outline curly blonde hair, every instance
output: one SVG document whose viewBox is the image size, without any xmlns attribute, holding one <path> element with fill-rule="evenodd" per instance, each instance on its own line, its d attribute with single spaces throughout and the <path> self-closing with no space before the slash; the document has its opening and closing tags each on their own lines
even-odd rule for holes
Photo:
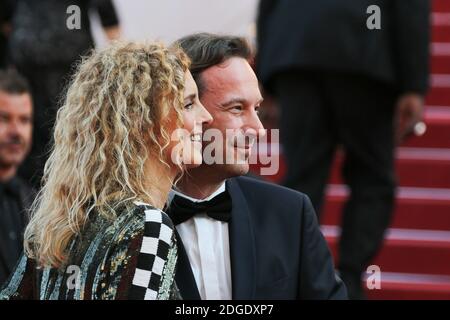
<svg viewBox="0 0 450 320">
<path fill-rule="evenodd" d="M 67 248 L 74 236 L 79 233 L 93 210 L 109 219 L 114 219 L 117 206 L 137 199 L 152 203 L 152 198 L 144 186 L 144 165 L 149 157 L 154 157 L 169 167 L 163 152 L 170 144 L 169 126 L 182 126 L 182 110 L 185 73 L 189 67 L 189 58 L 179 49 L 174 47 L 168 48 L 161 44 L 117 42 L 112 45 L 83 59 L 71 81 L 63 106 L 58 111 L 54 132 L 53 148 L 44 169 L 43 186 L 31 208 L 32 218 L 25 232 L 24 246 L 27 256 L 36 260 L 40 266 L 60 267 L 67 260 Z M 176 124 L 173 116 L 168 116 L 175 111 Z"/>
</svg>

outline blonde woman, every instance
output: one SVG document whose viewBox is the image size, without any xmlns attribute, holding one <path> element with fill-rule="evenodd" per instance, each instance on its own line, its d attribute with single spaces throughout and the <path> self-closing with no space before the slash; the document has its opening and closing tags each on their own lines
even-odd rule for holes
<svg viewBox="0 0 450 320">
<path fill-rule="evenodd" d="M 167 48 L 159 44 L 117 43 L 99 52 L 95 52 L 81 63 L 68 90 L 65 102 L 58 113 L 54 135 L 54 147 L 44 169 L 43 187 L 32 207 L 32 217 L 25 233 L 25 252 L 12 276 L 0 292 L 0 299 L 165 299 L 180 298 L 174 279 L 177 249 L 172 222 L 162 210 L 174 180 L 188 164 L 192 166 L 201 163 L 201 129 L 203 124 L 211 121 L 211 116 L 199 102 L 197 88 L 188 70 L 189 62 L 185 54 L 177 48 Z M 180 136 L 171 133 L 182 127 L 187 134 Z"/>
</svg>

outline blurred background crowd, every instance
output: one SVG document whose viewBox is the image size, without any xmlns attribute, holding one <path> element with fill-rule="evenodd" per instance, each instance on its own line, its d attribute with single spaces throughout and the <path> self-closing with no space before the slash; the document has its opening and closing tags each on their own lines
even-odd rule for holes
<svg viewBox="0 0 450 320">
<path fill-rule="evenodd" d="M 58 108 L 76 62 L 91 49 L 117 39 L 173 41 L 193 32 L 225 33 L 247 37 L 256 52 L 253 64 L 265 93 L 261 117 L 266 128 L 280 130 L 280 146 L 281 169 L 276 175 L 259 177 L 306 193 L 311 199 L 334 257 L 336 268 L 346 284 L 352 299 L 392 299 L 450 299 L 450 0 L 315 0 L 231 0 L 227 1 L 85 0 L 0 0 L 0 284 L 6 280 L 22 250 L 22 234 L 27 221 L 26 209 L 37 192 L 52 138 L 52 130 Z M 378 266 L 381 272 L 380 284 L 371 289 L 366 286 L 367 268 L 370 264 Z M 76 22 L 78 13 L 80 28 L 70 28 L 68 21 Z M 379 11 L 366 10 L 374 4 Z M 79 11 L 67 10 L 74 4 Z"/>
</svg>

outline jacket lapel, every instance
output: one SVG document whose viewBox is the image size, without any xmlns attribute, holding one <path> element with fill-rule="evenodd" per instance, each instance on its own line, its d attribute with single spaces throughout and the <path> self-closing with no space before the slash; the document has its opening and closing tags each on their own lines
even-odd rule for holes
<svg viewBox="0 0 450 320">
<path fill-rule="evenodd" d="M 254 235 L 249 211 L 246 200 L 238 183 L 235 178 L 227 180 L 227 189 L 232 199 L 232 207 L 231 220 L 229 226 L 230 256 L 232 277 L 232 298 L 237 300 L 254 299 L 256 279 L 256 261 Z"/>
<path fill-rule="evenodd" d="M 183 244 L 181 238 L 175 229 L 175 233 L 177 241 L 178 253 L 178 257 L 177 268 L 175 278 L 176 283 L 180 291 L 182 298 L 186 300 L 201 300 L 201 299 L 191 267 L 188 257 Z"/>
</svg>

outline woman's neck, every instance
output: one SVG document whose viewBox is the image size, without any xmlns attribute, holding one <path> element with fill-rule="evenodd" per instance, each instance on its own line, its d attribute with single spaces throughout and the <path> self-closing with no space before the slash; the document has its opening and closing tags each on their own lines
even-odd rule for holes
<svg viewBox="0 0 450 320">
<path fill-rule="evenodd" d="M 171 167 L 171 169 L 164 164 L 154 159 L 148 159 L 145 168 L 145 175 L 146 179 L 144 185 L 148 193 L 151 197 L 153 201 L 150 204 L 157 208 L 162 209 L 167 201 L 169 193 L 173 184 L 173 182 L 177 174 L 177 170 Z"/>
<path fill-rule="evenodd" d="M 202 166 L 195 168 L 189 170 L 181 179 L 177 184 L 177 187 L 180 191 L 189 196 L 198 199 L 204 199 L 208 197 L 212 194 L 219 189 L 226 179 L 226 176 L 218 169 L 212 166 L 202 165 Z"/>
</svg>

